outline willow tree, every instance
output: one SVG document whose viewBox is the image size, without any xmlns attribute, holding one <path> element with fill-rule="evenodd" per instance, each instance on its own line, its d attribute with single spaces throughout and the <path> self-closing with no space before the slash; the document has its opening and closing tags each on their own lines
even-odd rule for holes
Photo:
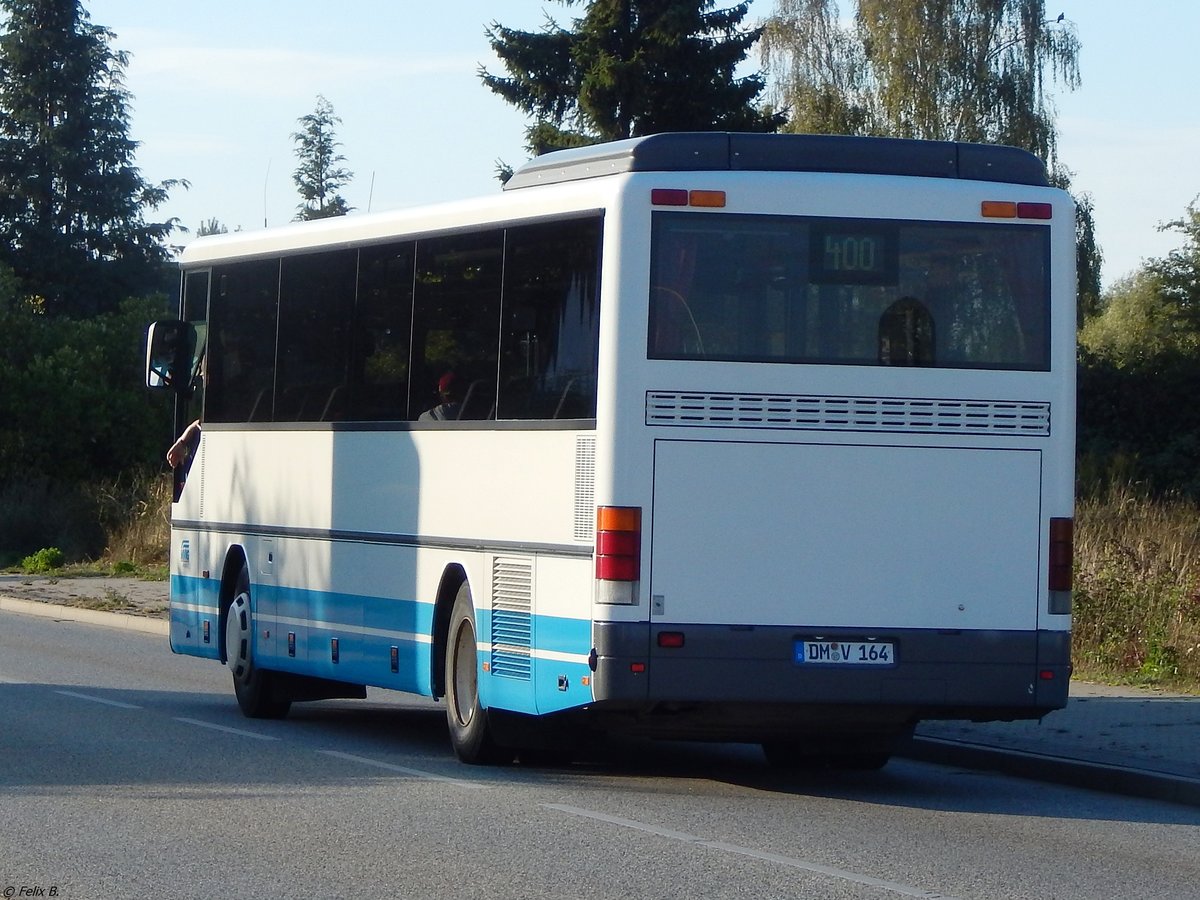
<svg viewBox="0 0 1200 900">
<path fill-rule="evenodd" d="M 1073 24 L 1061 16 L 1047 18 L 1044 0 L 855 0 L 853 21 L 843 24 L 837 0 L 778 0 L 764 28 L 760 50 L 779 106 L 790 111 L 785 131 L 877 135 L 934 140 L 1002 143 L 1027 149 L 1045 161 L 1055 184 L 1069 189 L 1070 173 L 1057 159 L 1057 129 L 1049 88 L 1056 83 L 1070 91 L 1079 86 L 1079 42 Z M 1096 246 L 1090 200 L 1080 197 L 1078 219 L 1081 314 L 1094 308 L 1099 292 L 1099 251 Z"/>
</svg>

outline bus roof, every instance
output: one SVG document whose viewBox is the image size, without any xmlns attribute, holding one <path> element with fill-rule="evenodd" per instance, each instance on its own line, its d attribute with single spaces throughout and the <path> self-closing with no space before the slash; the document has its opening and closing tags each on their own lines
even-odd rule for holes
<svg viewBox="0 0 1200 900">
<path fill-rule="evenodd" d="M 523 165 L 504 186 L 507 190 L 593 178 L 628 172 L 718 171 L 769 171 L 845 173 L 950 178 L 1044 186 L 1049 185 L 1042 161 L 1025 150 L 1004 146 L 888 138 L 825 135 L 696 132 L 660 134 L 548 153 Z"/>
</svg>

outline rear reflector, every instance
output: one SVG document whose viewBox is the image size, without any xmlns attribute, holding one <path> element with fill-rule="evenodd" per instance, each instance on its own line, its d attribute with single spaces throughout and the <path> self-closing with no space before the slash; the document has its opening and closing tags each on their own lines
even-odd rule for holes
<svg viewBox="0 0 1200 900">
<path fill-rule="evenodd" d="M 685 637 L 683 632 L 660 632 L 657 636 L 657 645 L 661 648 L 666 648 L 675 649 L 684 647 L 685 643 Z"/>
<path fill-rule="evenodd" d="M 1050 518 L 1049 564 L 1049 582 L 1048 586 L 1051 591 L 1071 591 L 1073 584 L 1073 518 Z"/>
</svg>

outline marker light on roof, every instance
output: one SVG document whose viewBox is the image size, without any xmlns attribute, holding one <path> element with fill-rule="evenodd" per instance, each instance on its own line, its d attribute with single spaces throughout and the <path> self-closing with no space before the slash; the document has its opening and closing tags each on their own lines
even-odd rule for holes
<svg viewBox="0 0 1200 900">
<path fill-rule="evenodd" d="M 717 190 L 651 189 L 651 201 L 652 205 L 669 206 L 687 206 L 709 208 L 723 208 L 726 204 L 726 192 Z"/>
<path fill-rule="evenodd" d="M 688 205 L 688 191 L 679 189 L 653 189 L 651 192 L 651 202 L 653 205 L 676 206 L 684 206 Z"/>
<path fill-rule="evenodd" d="M 1053 212 L 1053 206 L 1049 203 L 1042 203 L 1024 202 L 1017 204 L 1017 214 L 1018 218 L 1048 220 L 1052 218 Z"/>
<path fill-rule="evenodd" d="M 1051 220 L 1053 215 L 1053 205 L 1049 203 L 1001 201 L 982 201 L 981 206 L 981 216 L 991 218 L 1013 218 L 1043 220 Z"/>
<path fill-rule="evenodd" d="M 689 194 L 689 202 L 691 206 L 698 207 L 723 208 L 726 203 L 726 195 L 724 191 L 706 190 L 692 190 Z"/>
<path fill-rule="evenodd" d="M 1013 202 L 1003 201 L 983 201 L 981 205 L 981 213 L 984 217 L 997 218 L 1015 218 L 1017 214 L 1017 204 Z"/>
</svg>

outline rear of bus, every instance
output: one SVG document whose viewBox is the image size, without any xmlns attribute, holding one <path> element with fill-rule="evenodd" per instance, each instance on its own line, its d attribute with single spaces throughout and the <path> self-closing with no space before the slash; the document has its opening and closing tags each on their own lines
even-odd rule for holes
<svg viewBox="0 0 1200 900">
<path fill-rule="evenodd" d="M 1074 209 L 1068 195 L 1048 187 L 1041 162 L 1020 150 L 945 143 L 801 136 L 663 135 L 619 145 L 598 170 L 618 172 L 620 200 L 607 211 L 596 475 L 596 585 L 593 606 L 593 711 L 613 727 L 666 736 L 761 741 L 777 753 L 841 751 L 882 762 L 891 740 L 926 718 L 1033 719 L 1065 705 L 1068 685 L 1074 428 Z"/>
</svg>

